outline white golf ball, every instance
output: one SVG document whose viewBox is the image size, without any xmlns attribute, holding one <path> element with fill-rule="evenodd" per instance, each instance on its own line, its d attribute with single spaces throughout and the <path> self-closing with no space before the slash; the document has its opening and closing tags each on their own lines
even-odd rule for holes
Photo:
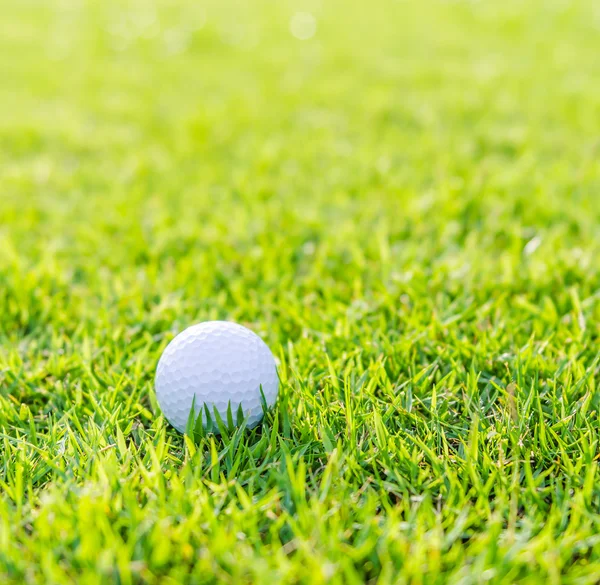
<svg viewBox="0 0 600 585">
<path fill-rule="evenodd" d="M 175 337 L 165 349 L 158 363 L 155 382 L 156 397 L 163 413 L 172 426 L 181 432 L 185 432 L 188 419 L 193 405 L 195 411 L 194 418 L 202 416 L 203 425 L 207 428 L 206 404 L 214 424 L 216 410 L 226 425 L 229 405 L 235 424 L 239 406 L 248 420 L 248 427 L 255 426 L 262 418 L 261 388 L 268 406 L 274 405 L 278 391 L 278 379 L 274 357 L 268 347 L 258 335 L 238 324 L 221 321 L 209 321 L 189 327 Z"/>
</svg>

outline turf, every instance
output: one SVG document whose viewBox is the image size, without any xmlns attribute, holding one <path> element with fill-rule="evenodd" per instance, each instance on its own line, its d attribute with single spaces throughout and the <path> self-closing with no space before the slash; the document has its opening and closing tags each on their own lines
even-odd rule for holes
<svg viewBox="0 0 600 585">
<path fill-rule="evenodd" d="M 516 2 L 288 0 L 214 3 L 64 0 L 2 3 L 0 34 L 0 579 L 3 584 L 383 584 L 598 584 L 600 577 L 599 367 L 600 271 L 600 11 L 593 1 Z M 217 318 L 239 321 L 260 334 L 279 358 L 280 400 L 259 428 L 223 436 L 185 437 L 171 429 L 156 408 L 152 379 L 159 355 L 171 338 L 190 323 Z"/>
</svg>

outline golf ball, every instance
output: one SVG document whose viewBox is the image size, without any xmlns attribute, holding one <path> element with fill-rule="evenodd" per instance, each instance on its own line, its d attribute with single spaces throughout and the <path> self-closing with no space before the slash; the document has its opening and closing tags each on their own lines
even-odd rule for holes
<svg viewBox="0 0 600 585">
<path fill-rule="evenodd" d="M 189 327 L 175 337 L 165 349 L 158 363 L 155 382 L 156 397 L 163 413 L 172 426 L 181 432 L 185 432 L 188 419 L 193 405 L 195 420 L 201 414 L 204 427 L 207 428 L 206 405 L 214 422 L 214 409 L 226 424 L 229 404 L 235 424 L 239 406 L 248 420 L 248 427 L 255 426 L 262 418 L 261 388 L 268 406 L 274 405 L 278 391 L 278 379 L 274 357 L 268 347 L 258 335 L 238 324 L 222 321 L 208 321 Z"/>
</svg>

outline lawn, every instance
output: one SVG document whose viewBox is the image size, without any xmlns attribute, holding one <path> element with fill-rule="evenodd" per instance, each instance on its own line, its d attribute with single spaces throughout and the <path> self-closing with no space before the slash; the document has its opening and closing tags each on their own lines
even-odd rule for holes
<svg viewBox="0 0 600 585">
<path fill-rule="evenodd" d="M 0 19 L 0 582 L 4 585 L 202 584 L 595 585 L 600 582 L 600 10 L 596 1 L 330 0 L 167 1 L 7 0 Z M 175 334 L 191 324 L 210 319 L 236 320 L 262 336 L 278 359 L 280 399 L 258 428 L 219 437 L 186 437 L 173 430 L 159 412 L 152 385 L 158 357 Z"/>
</svg>

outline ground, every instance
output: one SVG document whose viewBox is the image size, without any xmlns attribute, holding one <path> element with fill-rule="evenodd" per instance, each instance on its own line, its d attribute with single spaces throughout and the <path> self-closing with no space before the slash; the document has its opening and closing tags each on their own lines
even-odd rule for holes
<svg viewBox="0 0 600 585">
<path fill-rule="evenodd" d="M 600 366 L 600 10 L 594 1 L 424 1 L 254 0 L 247 2 L 30 0 L 3 4 L 0 33 L 0 576 L 2 584 L 180 584 L 499 584 L 596 585 L 600 578 L 599 370 Z M 157 360 L 172 336 L 190 324 L 216 318 L 241 322 L 262 336 L 279 360 L 280 399 L 259 428 L 227 436 L 186 438 L 170 427 L 157 408 L 152 384 Z"/>
</svg>

